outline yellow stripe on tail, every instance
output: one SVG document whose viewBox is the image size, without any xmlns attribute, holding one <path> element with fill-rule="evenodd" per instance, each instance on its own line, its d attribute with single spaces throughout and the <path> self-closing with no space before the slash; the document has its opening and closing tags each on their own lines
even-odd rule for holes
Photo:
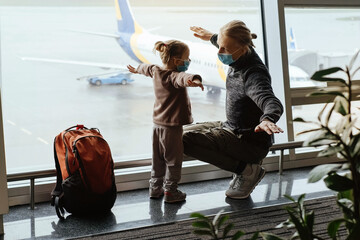
<svg viewBox="0 0 360 240">
<path fill-rule="evenodd" d="M 218 72 L 221 78 L 225 83 L 226 80 L 226 74 L 224 70 L 224 66 L 222 62 L 221 62 L 218 58 L 216 63 Z"/>
<path fill-rule="evenodd" d="M 118 20 L 122 20 L 122 17 L 119 4 L 117 0 L 115 0 L 116 15 L 117 19 Z"/>
<path fill-rule="evenodd" d="M 142 28 L 136 23 L 138 22 L 134 22 L 135 29 L 135 33 L 131 36 L 130 42 L 131 48 L 138 59 L 142 61 L 144 63 L 150 63 L 140 52 L 140 51 L 137 45 L 137 40 L 140 34 L 144 33 L 143 32 Z"/>
</svg>

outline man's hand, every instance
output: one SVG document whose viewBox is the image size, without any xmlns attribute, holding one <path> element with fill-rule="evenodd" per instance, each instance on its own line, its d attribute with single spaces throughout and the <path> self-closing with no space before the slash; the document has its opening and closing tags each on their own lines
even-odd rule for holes
<svg viewBox="0 0 360 240">
<path fill-rule="evenodd" d="M 191 26 L 193 27 L 190 27 L 190 30 L 194 32 L 194 36 L 201 39 L 205 41 L 209 41 L 213 35 L 214 34 L 209 31 L 200 27 L 195 26 Z"/>
<path fill-rule="evenodd" d="M 132 73 L 138 74 L 136 73 L 138 73 L 134 67 L 130 65 L 127 65 L 128 70 Z"/>
<path fill-rule="evenodd" d="M 196 79 L 192 80 L 188 79 L 187 81 L 187 85 L 190 87 L 199 87 L 203 90 L 201 91 L 204 91 L 204 88 L 200 80 Z"/>
<path fill-rule="evenodd" d="M 265 131 L 267 134 L 272 135 L 274 133 L 283 133 L 283 130 L 274 123 L 266 119 L 264 119 L 257 127 L 256 125 L 255 132 L 260 132 Z"/>
</svg>

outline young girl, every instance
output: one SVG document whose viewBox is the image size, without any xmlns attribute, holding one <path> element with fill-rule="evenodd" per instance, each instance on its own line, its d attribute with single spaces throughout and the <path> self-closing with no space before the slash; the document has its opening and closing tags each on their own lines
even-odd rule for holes
<svg viewBox="0 0 360 240">
<path fill-rule="evenodd" d="M 141 74 L 153 78 L 155 97 L 153 116 L 154 127 L 153 128 L 153 146 L 152 167 L 149 191 L 150 198 L 159 198 L 165 195 L 164 201 L 169 203 L 174 202 L 185 201 L 186 194 L 177 189 L 181 177 L 181 173 L 183 154 L 183 149 L 182 136 L 183 130 L 182 126 L 193 122 L 190 101 L 187 92 L 186 87 L 199 87 L 203 90 L 202 80 L 200 76 L 185 73 L 190 63 L 189 55 L 190 53 L 189 48 L 185 43 L 175 40 L 164 41 L 166 42 L 159 41 L 155 43 L 154 52 L 159 51 L 163 66 L 151 64 L 140 64 L 136 69 L 130 65 L 127 66 L 130 72 Z"/>
</svg>

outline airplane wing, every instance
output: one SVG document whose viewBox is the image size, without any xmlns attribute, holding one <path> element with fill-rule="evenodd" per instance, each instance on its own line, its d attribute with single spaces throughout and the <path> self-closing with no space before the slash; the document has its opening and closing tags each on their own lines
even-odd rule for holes
<svg viewBox="0 0 360 240">
<path fill-rule="evenodd" d="M 97 67 L 108 70 L 111 69 L 122 70 L 126 70 L 127 72 L 127 68 L 126 65 L 116 64 L 104 63 L 92 62 L 78 61 L 59 59 L 40 58 L 32 57 L 21 57 L 22 60 L 27 61 L 35 61 L 53 63 L 70 64 L 77 65 L 90 66 Z"/>
<path fill-rule="evenodd" d="M 87 31 L 71 29 L 67 29 L 67 31 L 69 31 L 77 33 L 82 33 L 87 34 L 100 36 L 105 37 L 116 38 L 114 39 L 120 38 L 120 35 L 115 33 L 115 34 L 106 33 L 98 32 Z"/>
</svg>

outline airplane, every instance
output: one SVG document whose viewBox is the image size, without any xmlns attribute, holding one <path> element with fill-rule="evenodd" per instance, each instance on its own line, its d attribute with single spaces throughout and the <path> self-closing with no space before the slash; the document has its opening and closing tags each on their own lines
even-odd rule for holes
<svg viewBox="0 0 360 240">
<path fill-rule="evenodd" d="M 130 57 L 138 63 L 151 63 L 161 65 L 160 57 L 154 54 L 152 50 L 156 41 L 165 41 L 170 39 L 174 39 L 173 37 L 153 34 L 140 26 L 134 19 L 128 0 L 115 0 L 115 6 L 118 29 L 116 34 L 85 31 L 75 31 L 77 32 L 106 37 L 115 39 L 120 46 L 126 53 Z M 203 84 L 207 89 L 209 93 L 220 93 L 221 89 L 225 89 L 226 72 L 228 67 L 220 62 L 217 57 L 217 49 L 210 44 L 200 43 L 177 39 L 189 45 L 191 62 L 188 72 L 201 75 L 203 79 Z M 94 62 L 77 61 L 71 60 L 44 58 L 29 57 L 21 57 L 22 60 L 31 61 L 36 61 L 52 63 L 73 64 L 97 67 L 108 70 L 117 70 L 121 73 L 129 72 L 125 65 Z M 78 79 L 85 79 L 90 81 L 95 75 L 78 77 Z"/>
<path fill-rule="evenodd" d="M 116 34 L 103 33 L 86 31 L 76 31 L 78 32 L 106 37 L 115 39 L 122 49 L 134 60 L 139 63 L 152 63 L 162 65 L 159 56 L 155 55 L 152 50 L 156 41 L 165 41 L 173 38 L 169 36 L 157 35 L 141 27 L 135 20 L 129 4 L 127 0 L 115 0 L 115 6 L 118 29 Z M 201 75 L 203 79 L 203 84 L 207 89 L 208 93 L 220 93 L 221 89 L 225 89 L 226 73 L 229 67 L 223 64 L 217 57 L 217 48 L 210 44 L 177 39 L 189 45 L 191 62 L 188 72 Z M 37 61 L 57 63 L 74 64 L 98 67 L 98 68 L 117 70 L 121 73 L 128 72 L 126 65 L 103 63 L 89 62 L 68 60 L 30 57 L 22 57 L 21 60 Z M 290 71 L 297 70 L 289 74 L 298 79 L 305 79 L 299 83 L 303 86 L 307 82 L 311 82 L 301 69 L 296 69 L 296 67 L 290 66 Z M 88 78 L 85 76 L 78 79 Z"/>
<path fill-rule="evenodd" d="M 290 86 L 291 88 L 312 87 L 319 87 L 326 86 L 326 83 L 318 82 L 310 79 L 310 77 L 314 72 L 318 70 L 319 54 L 313 51 L 298 48 L 296 40 L 294 31 L 292 27 L 290 27 L 288 56 L 289 62 L 289 68 Z"/>
<path fill-rule="evenodd" d="M 290 27 L 290 34 L 289 39 L 290 49 L 295 50 L 299 49 L 297 48 L 297 44 L 295 39 L 295 35 L 292 27 Z"/>
</svg>

